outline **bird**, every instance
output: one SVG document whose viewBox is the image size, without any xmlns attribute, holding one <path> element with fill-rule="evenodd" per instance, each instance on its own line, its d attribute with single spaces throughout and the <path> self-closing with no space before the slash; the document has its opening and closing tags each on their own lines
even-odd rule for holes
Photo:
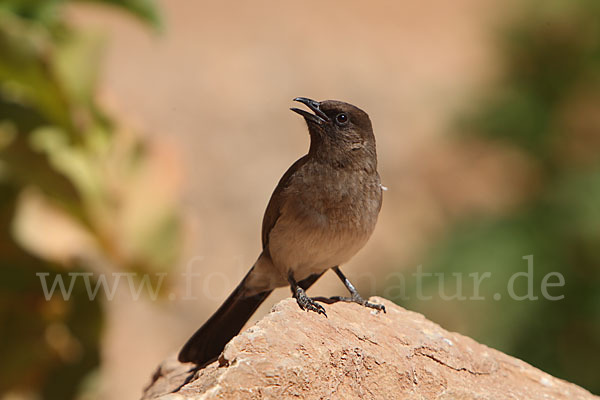
<svg viewBox="0 0 600 400">
<path fill-rule="evenodd" d="M 289 286 L 299 308 L 327 317 L 325 308 L 306 294 L 306 290 L 329 269 L 333 270 L 351 294 L 347 297 L 330 297 L 332 301 L 354 302 L 371 309 L 386 312 L 383 305 L 366 301 L 338 267 L 350 260 L 366 243 L 374 230 L 382 204 L 382 187 L 377 169 L 376 144 L 371 121 L 367 113 L 352 104 L 335 100 L 316 101 L 305 97 L 296 97 L 294 101 L 304 104 L 309 111 L 295 107 L 290 109 L 303 117 L 307 125 L 310 138 L 309 152 L 292 164 L 279 181 L 267 205 L 262 224 L 262 250 L 257 260 L 243 279 L 219 308 L 190 338 L 177 355 L 180 362 L 191 362 L 202 368 L 217 359 L 227 343 L 238 333 L 259 306 L 275 288 Z"/>
</svg>

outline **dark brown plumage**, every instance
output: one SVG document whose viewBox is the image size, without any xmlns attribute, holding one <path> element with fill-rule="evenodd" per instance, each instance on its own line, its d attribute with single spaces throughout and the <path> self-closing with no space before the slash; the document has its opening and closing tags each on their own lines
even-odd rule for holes
<svg viewBox="0 0 600 400">
<path fill-rule="evenodd" d="M 285 173 L 274 190 L 265 212 L 262 228 L 262 251 L 255 264 L 235 290 L 215 313 L 185 344 L 179 355 L 179 361 L 192 362 L 202 366 L 216 359 L 228 341 L 237 334 L 258 307 L 275 288 L 290 285 L 293 294 L 301 308 L 325 315 L 325 309 L 304 293 L 326 270 L 332 268 L 351 293 L 351 297 L 345 298 L 337 297 L 333 300 L 357 302 L 367 307 L 385 311 L 383 306 L 365 301 L 337 267 L 346 262 L 364 246 L 374 229 L 382 202 L 382 189 L 378 173 L 375 140 L 370 120 L 365 112 L 350 104 L 331 100 L 320 102 L 305 98 L 294 99 L 304 104 L 314 113 L 296 108 L 291 109 L 304 117 L 308 126 L 311 141 L 308 154 L 296 161 Z"/>
</svg>

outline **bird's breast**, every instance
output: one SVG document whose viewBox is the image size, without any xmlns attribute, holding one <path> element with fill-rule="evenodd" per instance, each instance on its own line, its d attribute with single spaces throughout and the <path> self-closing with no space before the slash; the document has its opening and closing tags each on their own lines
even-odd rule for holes
<svg viewBox="0 0 600 400">
<path fill-rule="evenodd" d="M 297 280 L 348 261 L 367 241 L 374 229 L 381 204 L 381 189 L 377 174 L 364 171 L 326 170 L 319 168 L 314 172 L 309 168 L 295 178 L 285 194 L 286 200 L 281 209 L 281 214 L 269 236 L 269 250 L 275 266 L 283 272 L 293 271 Z"/>
</svg>

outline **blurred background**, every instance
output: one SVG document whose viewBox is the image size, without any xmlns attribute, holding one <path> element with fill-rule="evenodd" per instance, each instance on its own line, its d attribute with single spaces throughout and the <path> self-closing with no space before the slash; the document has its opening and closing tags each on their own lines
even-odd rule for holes
<svg viewBox="0 0 600 400">
<path fill-rule="evenodd" d="M 0 9 L 0 399 L 137 399 L 159 362 L 179 349 L 187 337 L 214 311 L 259 255 L 262 213 L 281 174 L 309 148 L 304 122 L 288 109 L 294 96 L 346 100 L 369 112 L 377 135 L 381 179 L 388 188 L 377 228 L 369 244 L 343 269 L 364 295 L 382 295 L 439 323 L 600 395 L 600 53 L 600 3 L 595 0 L 534 0 L 501 2 L 486 0 L 361 2 L 357 0 L 322 2 L 139 0 L 1 0 Z M 534 301 L 517 301 L 506 295 L 507 282 L 514 273 L 527 270 L 527 255 L 534 255 Z M 491 272 L 478 290 L 483 300 L 445 299 L 457 290 L 460 275 Z M 541 297 L 540 284 L 548 272 L 561 272 L 566 284 L 549 292 L 563 298 L 552 302 Z M 344 294 L 343 285 L 328 273 L 309 291 L 315 295 Z M 42 280 L 50 286 L 58 273 L 72 289 L 70 298 L 44 295 Z M 127 276 L 107 295 L 101 287 L 91 301 L 86 283 L 93 288 L 105 277 L 112 283 L 118 275 Z M 414 271 L 438 274 L 422 280 L 427 300 L 418 300 Z M 281 288 L 258 311 L 256 321 L 290 291 Z M 473 287 L 463 280 L 463 295 L 474 296 Z M 522 278 L 515 286 L 519 295 L 528 289 Z M 185 271 L 204 275 L 190 280 Z"/>
</svg>

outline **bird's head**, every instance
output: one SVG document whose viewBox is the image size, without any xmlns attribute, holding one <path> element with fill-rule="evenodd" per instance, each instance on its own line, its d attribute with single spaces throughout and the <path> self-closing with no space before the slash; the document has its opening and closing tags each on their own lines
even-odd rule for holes
<svg viewBox="0 0 600 400">
<path fill-rule="evenodd" d="M 310 153 L 320 158 L 324 157 L 338 163 L 345 163 L 361 160 L 365 158 L 372 158 L 376 163 L 375 140 L 371 123 L 367 113 L 352 104 L 333 100 L 317 101 L 299 96 L 293 100 L 305 104 L 313 113 L 297 108 L 291 108 L 291 110 L 303 116 L 308 126 L 311 139 Z"/>
</svg>

